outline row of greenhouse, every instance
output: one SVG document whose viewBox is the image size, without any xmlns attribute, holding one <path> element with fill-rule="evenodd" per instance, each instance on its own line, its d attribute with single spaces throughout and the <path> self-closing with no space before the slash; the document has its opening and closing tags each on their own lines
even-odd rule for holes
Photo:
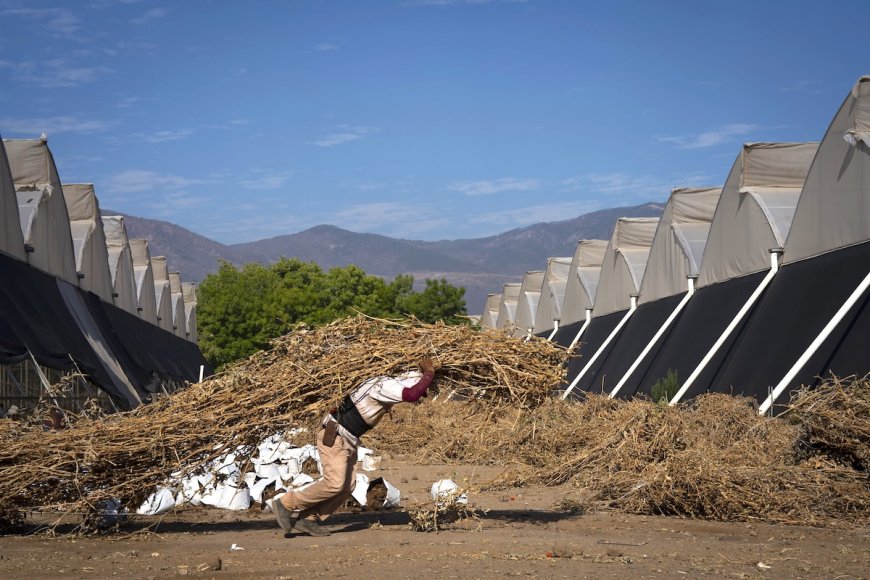
<svg viewBox="0 0 870 580">
<path fill-rule="evenodd" d="M 656 386 L 669 379 L 677 386 L 668 396 L 672 404 L 709 391 L 755 396 L 763 413 L 788 400 L 789 393 L 801 385 L 812 385 L 830 375 L 843 376 L 870 374 L 870 124 L 870 77 L 859 77 L 819 143 L 750 143 L 743 145 L 722 187 L 673 189 L 660 218 L 620 218 L 609 240 L 580 240 L 572 257 L 550 257 L 544 270 L 527 272 L 523 278 L 488 296 L 481 319 L 482 327 L 507 330 L 519 336 L 536 335 L 577 350 L 561 388 L 563 397 L 599 391 L 614 397 L 651 396 Z"/>
<path fill-rule="evenodd" d="M 180 381 L 197 380 L 208 368 L 197 345 L 195 284 L 182 281 L 180 272 L 172 271 L 164 256 L 151 256 L 145 239 L 129 239 L 123 216 L 102 216 L 93 184 L 62 184 L 46 138 L 29 140 L 3 140 L 0 146 L 0 280 L 0 365 L 11 365 L 30 360 L 51 369 L 75 370 L 108 394 L 119 408 L 131 408 L 148 399 L 165 380 Z"/>
</svg>

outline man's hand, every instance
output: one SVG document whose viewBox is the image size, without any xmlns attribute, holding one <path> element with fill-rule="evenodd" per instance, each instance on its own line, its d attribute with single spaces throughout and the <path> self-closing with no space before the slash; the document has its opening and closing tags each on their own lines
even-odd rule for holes
<svg viewBox="0 0 870 580">
<path fill-rule="evenodd" d="M 423 373 L 432 372 L 434 373 L 435 369 L 435 366 L 431 358 L 425 356 L 419 363 L 419 367 Z"/>
</svg>

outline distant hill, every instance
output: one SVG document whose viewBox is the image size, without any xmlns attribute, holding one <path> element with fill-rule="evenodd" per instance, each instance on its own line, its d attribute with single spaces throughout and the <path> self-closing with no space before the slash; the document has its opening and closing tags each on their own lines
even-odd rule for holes
<svg viewBox="0 0 870 580">
<path fill-rule="evenodd" d="M 325 269 L 354 263 L 370 274 L 391 278 L 398 274 L 413 274 L 418 283 L 427 278 L 445 278 L 452 284 L 465 287 L 468 312 L 473 314 L 481 312 L 487 293 L 500 291 L 503 283 L 520 280 L 526 271 L 544 269 L 548 257 L 573 255 L 577 242 L 582 239 L 607 239 L 611 235 L 615 221 L 620 217 L 659 217 L 664 204 L 648 203 L 637 206 L 605 209 L 562 221 L 541 223 L 484 238 L 429 242 L 397 239 L 379 235 L 354 233 L 331 225 L 320 225 L 301 232 L 237 245 L 224 245 L 168 222 L 125 215 L 129 237 L 148 239 L 151 255 L 166 255 L 170 269 L 180 271 L 183 279 L 198 282 L 217 269 L 220 259 L 239 265 L 248 262 L 272 263 L 284 256 L 315 262 Z M 120 215 L 110 210 L 103 210 L 104 215 Z"/>
<path fill-rule="evenodd" d="M 296 257 L 315 262 L 325 269 L 352 264 L 356 264 L 369 273 L 385 276 L 389 276 L 421 269 L 454 272 L 476 271 L 476 264 L 452 257 L 435 246 L 373 234 L 354 233 L 331 225 L 320 225 L 301 232 L 233 246 L 246 254 L 258 256 L 261 261 L 274 262 L 283 256 Z"/>
<path fill-rule="evenodd" d="M 216 271 L 220 260 L 226 260 L 238 264 L 248 261 L 257 261 L 258 257 L 251 257 L 247 260 L 230 246 L 219 243 L 169 222 L 127 215 L 108 209 L 101 209 L 101 215 L 123 215 L 129 238 L 149 240 L 149 251 L 152 256 L 166 256 L 170 271 L 180 271 L 183 280 L 198 282 L 210 273 Z"/>
</svg>

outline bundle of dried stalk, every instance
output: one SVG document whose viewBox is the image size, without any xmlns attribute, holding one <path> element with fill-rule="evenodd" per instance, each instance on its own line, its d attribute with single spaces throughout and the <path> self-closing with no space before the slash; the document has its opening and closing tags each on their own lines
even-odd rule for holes
<svg viewBox="0 0 870 580">
<path fill-rule="evenodd" d="M 846 379 L 834 378 L 817 388 L 800 390 L 793 398 L 788 410 L 788 416 L 803 426 L 804 432 L 803 440 L 813 452 L 821 452 L 830 457 L 841 461 L 863 471 L 870 471 L 870 390 L 867 386 L 870 382 L 868 377 L 858 380 L 854 376 Z"/>
<path fill-rule="evenodd" d="M 409 526 L 413 531 L 430 532 L 438 532 L 450 524 L 463 523 L 467 525 L 472 522 L 475 530 L 479 531 L 482 527 L 480 516 L 485 515 L 486 511 L 478 509 L 473 505 L 469 505 L 465 499 L 466 489 L 460 488 L 448 495 L 426 503 L 409 510 L 408 514 L 410 519 Z"/>
<path fill-rule="evenodd" d="M 95 420 L 75 420 L 68 430 L 46 432 L 32 426 L 0 433 L 0 513 L 8 514 L 16 509 L 38 507 L 90 512 L 100 501 L 115 498 L 132 510 L 173 473 L 184 475 L 231 451 L 243 459 L 266 437 L 291 426 L 312 425 L 353 388 L 372 376 L 389 375 L 413 369 L 423 356 L 433 357 L 440 369 L 430 391 L 455 393 L 472 400 L 485 400 L 517 408 L 533 408 L 547 398 L 551 388 L 561 381 L 566 352 L 543 341 L 524 342 L 499 333 L 482 333 L 463 326 L 428 325 L 413 321 L 382 321 L 359 316 L 314 329 L 301 327 L 275 340 L 271 348 L 230 367 L 221 374 L 132 411 Z"/>
<path fill-rule="evenodd" d="M 380 452 L 413 453 L 423 461 L 439 460 L 497 464 L 509 467 L 499 485 L 571 484 L 575 502 L 588 507 L 605 506 L 633 513 L 670 515 L 727 521 L 762 520 L 795 524 L 826 525 L 870 522 L 870 483 L 865 472 L 832 460 L 818 444 L 808 456 L 807 432 L 817 441 L 826 440 L 824 422 L 815 420 L 817 415 L 795 415 L 797 422 L 759 416 L 753 401 L 720 394 L 708 394 L 680 406 L 670 407 L 644 400 L 622 401 L 594 395 L 579 403 L 553 401 L 530 410 L 434 402 L 421 407 L 397 409 L 392 423 L 386 424 L 373 437 Z M 840 406 L 843 394 L 824 387 L 813 392 L 816 409 Z M 850 401 L 867 401 L 870 383 L 864 381 L 853 384 Z M 864 412 L 863 429 L 868 416 L 861 404 L 843 415 L 856 417 L 853 429 L 861 430 L 860 412 Z M 867 439 L 863 439 L 852 452 L 857 457 L 868 452 Z M 812 417 L 812 429 L 800 423 L 800 417 Z M 795 402 L 803 408 L 800 394 Z"/>
</svg>

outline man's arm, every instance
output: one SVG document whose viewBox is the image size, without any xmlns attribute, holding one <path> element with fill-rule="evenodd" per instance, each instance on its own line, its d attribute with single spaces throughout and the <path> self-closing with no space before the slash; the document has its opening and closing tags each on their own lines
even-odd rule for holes
<svg viewBox="0 0 870 580">
<path fill-rule="evenodd" d="M 428 358 L 423 358 L 419 364 L 420 368 L 423 372 L 423 376 L 414 386 L 410 387 L 404 388 L 402 392 L 402 400 L 405 402 L 414 402 L 425 396 L 428 388 L 434 378 L 435 370 L 432 360 Z"/>
</svg>

